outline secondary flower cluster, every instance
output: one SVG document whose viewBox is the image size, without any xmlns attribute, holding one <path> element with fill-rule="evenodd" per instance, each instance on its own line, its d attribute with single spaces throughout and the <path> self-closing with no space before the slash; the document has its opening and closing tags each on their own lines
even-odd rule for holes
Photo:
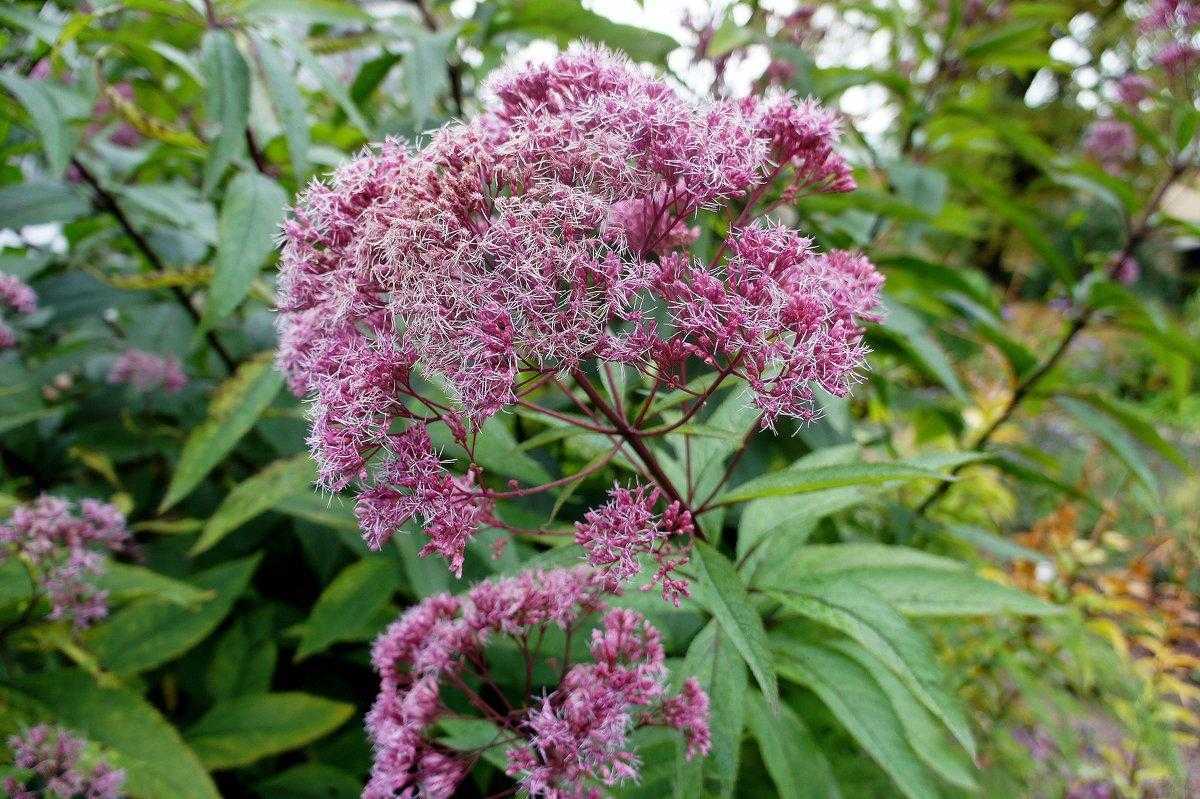
<svg viewBox="0 0 1200 799">
<path fill-rule="evenodd" d="M 1200 30 L 1200 3 L 1193 0 L 1154 0 L 1147 15 L 1141 21 L 1141 29 L 1148 34 L 1161 34 L 1164 41 L 1155 54 L 1154 61 L 1171 79 L 1195 83 L 1197 69 L 1200 65 L 1200 50 L 1195 43 L 1197 34 Z"/>
<path fill-rule="evenodd" d="M 106 553 L 129 551 L 133 541 L 126 528 L 124 516 L 112 505 L 89 499 L 80 502 L 78 515 L 72 512 L 71 504 L 60 498 L 44 495 L 31 503 L 16 507 L 8 521 L 0 525 L 0 563 L 14 556 L 24 562 L 37 583 L 36 587 L 46 596 L 51 608 L 49 619 L 68 619 L 78 628 L 86 627 L 107 615 L 107 592 L 95 587 L 92 578 L 103 573 Z"/>
<path fill-rule="evenodd" d="M 837 119 L 814 102 L 784 96 L 695 102 L 682 98 L 671 86 L 601 48 L 579 47 L 546 64 L 503 68 L 486 85 L 487 111 L 469 122 L 448 125 L 417 153 L 391 141 L 340 168 L 328 183 L 311 184 L 285 226 L 280 285 L 281 364 L 294 391 L 313 396 L 311 446 L 327 489 L 361 481 L 358 516 L 371 544 L 380 546 L 404 522 L 417 515 L 426 521 L 430 552 L 442 553 L 458 573 L 466 542 L 479 524 L 490 520 L 491 493 L 475 467 L 453 476 L 439 460 L 422 428 L 439 422 L 469 454 L 479 425 L 518 400 L 518 385 L 578 370 L 588 361 L 627 363 L 668 388 L 682 385 L 698 364 L 745 381 L 767 427 L 781 416 L 812 417 L 814 385 L 844 396 L 865 356 L 860 321 L 874 315 L 881 279 L 866 259 L 848 252 L 819 252 L 794 230 L 756 221 L 763 212 L 803 193 L 853 189 L 849 167 L 835 151 Z M 728 236 L 707 263 L 688 252 L 699 212 L 727 212 L 732 221 Z"/>
<path fill-rule="evenodd" d="M 456 715 L 456 708 L 467 704 L 498 728 L 492 746 L 505 748 L 509 772 L 530 795 L 562 798 L 599 796 L 595 784 L 612 785 L 637 778 L 639 762 L 627 745 L 630 730 L 647 725 L 665 725 L 683 732 L 688 758 L 708 753 L 708 697 L 694 680 L 687 681 L 679 695 L 666 697 L 664 655 L 658 632 L 636 612 L 621 609 L 607 610 L 589 643 L 592 662 L 569 663 L 569 635 L 583 626 L 588 616 L 605 610 L 604 596 L 614 591 L 607 579 L 585 568 L 524 573 L 514 578 L 480 583 L 464 596 L 435 595 L 410 609 L 375 642 L 372 659 L 381 679 L 381 691 L 366 720 L 375 753 L 375 761 L 364 799 L 419 796 L 434 799 L 450 796 L 484 750 L 456 751 L 433 738 L 437 721 Z M 568 642 L 557 665 L 563 678 L 535 700 L 527 676 L 523 696 L 510 704 L 489 670 L 486 646 L 514 642 L 525 657 L 528 676 L 550 628 L 564 631 Z"/>
<path fill-rule="evenodd" d="M 168 394 L 177 393 L 187 385 L 187 379 L 177 358 L 170 356 L 163 356 L 131 348 L 119 355 L 108 372 L 107 379 L 110 384 L 127 384 L 139 393 L 146 393 L 160 389 Z"/>
<path fill-rule="evenodd" d="M 86 769 L 82 761 L 86 742 L 64 730 L 38 725 L 24 731 L 21 735 L 11 737 L 8 742 L 16 768 L 30 773 L 29 776 L 8 776 L 3 783 L 6 795 L 12 799 L 75 799 L 120 799 L 125 778 L 124 771 L 111 768 L 106 762 L 99 762 Z"/>
<path fill-rule="evenodd" d="M 19 315 L 28 315 L 34 313 L 37 308 L 37 295 L 28 285 L 18 278 L 6 273 L 0 272 L 0 308 Z M 16 332 L 0 318 L 0 350 L 8 349 L 16 346 Z"/>
</svg>

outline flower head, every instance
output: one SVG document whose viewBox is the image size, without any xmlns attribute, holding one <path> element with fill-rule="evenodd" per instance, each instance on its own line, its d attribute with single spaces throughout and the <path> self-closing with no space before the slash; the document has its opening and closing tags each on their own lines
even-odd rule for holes
<svg viewBox="0 0 1200 799">
<path fill-rule="evenodd" d="M 114 769 L 102 761 L 88 767 L 84 765 L 85 741 L 61 729 L 52 729 L 44 724 L 26 729 L 21 735 L 11 737 L 8 742 L 16 768 L 29 774 L 6 777 L 3 783 L 7 795 L 16 799 L 50 799 L 54 797 L 80 797 L 84 799 L 120 799 L 125 777 L 124 771 Z"/>
<path fill-rule="evenodd" d="M 1136 155 L 1136 137 L 1132 127 L 1124 122 L 1108 119 L 1094 121 L 1085 133 L 1083 145 L 1089 155 L 1110 171 L 1117 171 Z"/>
<path fill-rule="evenodd" d="M 77 515 L 66 500 L 44 494 L 34 502 L 16 507 L 8 520 L 0 525 L 0 563 L 14 556 L 23 558 L 33 571 L 40 589 L 46 595 L 51 607 L 49 619 L 70 619 L 76 627 L 86 627 L 107 615 L 107 593 L 95 587 L 93 577 L 103 573 L 106 553 L 129 551 L 133 541 L 126 528 L 124 516 L 113 506 L 88 499 L 80 503 Z"/>
<path fill-rule="evenodd" d="M 162 356 L 132 348 L 125 351 L 114 361 L 106 377 L 110 384 L 127 384 L 139 393 L 146 393 L 156 390 L 161 390 L 169 394 L 177 393 L 187 385 L 187 379 L 178 360 L 173 356 Z"/>
<path fill-rule="evenodd" d="M 515 698 L 483 693 L 472 687 L 480 684 L 500 689 L 488 666 L 487 646 L 501 639 L 527 653 L 541 646 L 549 629 L 572 633 L 592 614 L 605 610 L 604 597 L 616 590 L 607 579 L 586 568 L 526 573 L 513 578 L 480 583 L 463 597 L 433 596 L 409 610 L 376 640 L 372 659 L 381 679 L 381 691 L 366 721 L 376 761 L 364 797 L 451 796 L 472 765 L 469 757 L 437 742 L 430 731 L 455 703 L 465 702 L 498 727 L 495 746 L 505 746 L 509 772 L 531 796 L 566 797 L 598 795 L 596 785 L 613 785 L 638 777 L 638 759 L 628 746 L 628 734 L 639 725 L 663 725 L 683 731 L 690 758 L 708 752 L 707 695 L 691 680 L 677 698 L 666 696 L 664 654 L 658 631 L 636 612 L 620 609 L 607 611 L 591 636 L 590 661 L 559 667 L 563 678 L 555 685 L 547 685 L 536 700 L 529 691 Z"/>
</svg>

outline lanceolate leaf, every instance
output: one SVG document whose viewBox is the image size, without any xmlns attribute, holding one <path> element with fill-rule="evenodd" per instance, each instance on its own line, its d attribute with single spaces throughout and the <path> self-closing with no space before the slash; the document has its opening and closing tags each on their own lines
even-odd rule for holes
<svg viewBox="0 0 1200 799">
<path fill-rule="evenodd" d="M 149 597 L 132 603 L 89 632 L 85 640 L 104 669 L 120 674 L 134 674 L 156 667 L 181 655 L 209 635 L 221 622 L 247 587 L 261 557 L 256 556 L 220 565 L 197 575 L 188 581 L 199 590 L 214 593 L 214 597 L 196 608 L 181 606 L 177 603 Z"/>
<path fill-rule="evenodd" d="M 54 670 L 18 677 L 8 677 L 0 687 L 0 717 L 24 726 L 38 722 L 57 724 L 73 730 L 110 752 L 112 765 L 126 771 L 125 789 L 130 796 L 148 799 L 219 799 L 217 789 L 195 754 L 184 742 L 174 727 L 147 701 L 127 688 L 96 684 L 89 675 L 77 670 Z M 3 732 L 14 733 L 18 730 L 10 727 Z"/>
<path fill-rule="evenodd" d="M 751 689 L 746 692 L 746 715 L 748 728 L 756 740 L 768 771 L 777 788 L 781 799 L 837 799 L 841 794 L 828 761 L 798 714 L 785 704 L 778 714 L 773 714 L 758 691 Z"/>
<path fill-rule="evenodd" d="M 806 469 L 794 469 L 768 474 L 741 484 L 721 495 L 716 504 L 731 504 L 761 497 L 778 496 L 804 493 L 845 486 L 860 485 L 875 485 L 919 479 L 946 479 L 942 472 L 901 462 L 863 463 L 814 467 Z"/>
<path fill-rule="evenodd" d="M 925 707 L 944 723 L 956 740 L 971 754 L 975 754 L 975 742 L 964 711 L 957 700 L 945 689 L 944 678 L 926 639 L 866 584 L 842 577 L 801 581 L 791 589 L 773 591 L 770 595 L 782 604 L 785 612 L 796 613 L 839 631 L 856 641 L 893 672 Z"/>
<path fill-rule="evenodd" d="M 287 199 L 283 189 L 273 180 L 257 173 L 245 172 L 238 175 L 228 184 L 219 220 L 216 265 L 205 311 L 205 323 L 210 326 L 233 311 L 246 296 L 264 260 L 272 251 Z"/>
<path fill-rule="evenodd" d="M 799 683 L 811 689 L 829 709 L 847 731 L 891 778 L 903 794 L 911 799 L 927 799 L 941 795 L 937 783 L 910 745 L 904 728 L 886 695 L 866 669 L 842 653 L 780 637 L 772 637 L 778 659 L 779 672 L 785 679 Z"/>
<path fill-rule="evenodd" d="M 284 376 L 273 367 L 273 353 L 266 352 L 242 364 L 234 375 L 223 384 L 211 401 L 207 419 L 191 431 L 184 445 L 166 494 L 160 506 L 160 512 L 168 509 L 192 491 L 201 480 L 211 471 L 251 428 L 282 387 Z"/>
<path fill-rule="evenodd" d="M 0 71 L 0 84 L 15 96 L 28 113 L 42 141 L 51 177 L 60 177 L 65 171 L 70 160 L 74 144 L 72 135 L 56 100 L 44 83 L 7 71 Z M 4 219 L 5 227 L 9 226 L 9 221 Z"/>
<path fill-rule="evenodd" d="M 511 0 L 497 27 L 502 30 L 512 29 L 546 36 L 565 44 L 582 38 L 627 52 L 633 59 L 665 63 L 667 54 L 679 46 L 677 42 L 667 35 L 613 22 L 607 18 L 587 9 L 577 0 Z"/>
<path fill-rule="evenodd" d="M 309 455 L 304 454 L 277 461 L 241 483 L 226 495 L 221 504 L 209 519 L 199 539 L 190 551 L 193 556 L 209 549 L 238 527 L 293 495 L 308 490 L 315 477 L 315 466 Z"/>
<path fill-rule="evenodd" d="M 361 626 L 363 620 L 375 617 L 388 605 L 393 595 L 400 587 L 399 564 L 394 560 L 381 555 L 373 555 L 346 567 L 320 595 L 305 626 L 305 631 L 295 658 L 300 660 L 322 651 L 338 641 L 349 640 Z"/>
<path fill-rule="evenodd" d="M 1072 393 L 1072 397 L 1084 402 L 1110 417 L 1140 442 L 1154 450 L 1161 456 L 1182 469 L 1190 469 L 1189 463 L 1177 447 L 1165 440 L 1155 427 L 1152 421 L 1144 416 L 1139 410 L 1124 402 L 1095 391 L 1080 391 Z"/>
<path fill-rule="evenodd" d="M 295 180 L 299 185 L 310 172 L 309 151 L 311 141 L 306 106 L 291 70 L 286 63 L 282 54 L 269 39 L 253 35 L 252 40 L 256 59 L 262 74 L 271 104 L 283 130 L 292 163 Z"/>
<path fill-rule="evenodd" d="M 746 662 L 772 708 L 777 708 L 779 700 L 778 688 L 762 621 L 752 605 L 733 564 L 706 542 L 696 541 L 694 562 L 700 575 L 695 598 L 714 615 L 723 632 Z"/>
<path fill-rule="evenodd" d="M 349 719 L 354 710 L 352 705 L 302 693 L 270 693 L 237 697 L 218 704 L 187 730 L 185 738 L 207 768 L 215 770 L 247 765 L 265 757 L 300 747 L 331 732 Z"/>
<path fill-rule="evenodd" d="M 403 63 L 404 78 L 414 126 L 419 129 L 432 119 L 436 101 L 449 87 L 446 62 L 449 48 L 458 33 L 453 29 L 434 33 L 416 29 L 410 37 L 410 49 Z"/>
<path fill-rule="evenodd" d="M 1132 473 L 1136 479 L 1154 494 L 1158 494 L 1158 483 L 1153 473 L 1135 444 L 1128 435 L 1111 417 L 1098 413 L 1086 404 L 1078 400 L 1067 397 L 1059 397 L 1056 401 L 1069 412 L 1078 424 L 1101 440 Z"/>
<path fill-rule="evenodd" d="M 190 583 L 164 576 L 144 567 L 111 560 L 104 566 L 104 571 L 96 580 L 97 587 L 108 592 L 110 603 L 121 603 L 142 598 L 155 598 L 180 605 L 193 607 L 213 598 L 214 592 L 198 588 Z"/>
<path fill-rule="evenodd" d="M 220 128 L 211 143 L 208 159 L 204 169 L 203 192 L 208 195 L 219 181 L 229 165 L 245 152 L 245 137 L 249 111 L 250 82 L 248 68 L 231 33 L 223 29 L 211 29 L 204 36 L 201 66 L 207 86 L 207 117 Z"/>
<path fill-rule="evenodd" d="M 678 749 L 674 787 L 674 799 L 693 799 L 697 797 L 728 797 L 732 795 L 737 776 L 745 718 L 745 696 L 748 676 L 744 662 L 717 622 L 713 620 L 692 641 L 680 671 L 680 677 L 694 676 L 710 698 L 710 729 L 713 747 L 706 757 L 687 761 L 682 744 Z"/>
</svg>

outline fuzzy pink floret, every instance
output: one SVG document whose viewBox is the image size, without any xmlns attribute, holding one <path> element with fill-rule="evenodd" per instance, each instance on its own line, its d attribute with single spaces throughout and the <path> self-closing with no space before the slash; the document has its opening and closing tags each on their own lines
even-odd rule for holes
<svg viewBox="0 0 1200 799">
<path fill-rule="evenodd" d="M 37 725 L 26 730 L 20 735 L 9 738 L 8 743 L 13 755 L 13 763 L 16 768 L 33 773 L 31 777 L 9 776 L 2 782 L 7 795 L 13 799 L 38 799 L 44 796 L 69 797 L 82 797 L 86 799 L 120 799 L 125 778 L 124 771 L 111 768 L 107 763 L 99 762 L 86 769 L 81 762 L 87 742 L 61 729 L 53 729 L 45 725 Z"/>
<path fill-rule="evenodd" d="M 173 356 L 163 356 L 132 348 L 125 351 L 117 358 L 108 372 L 107 379 L 109 383 L 130 385 L 137 393 L 147 393 L 158 390 L 170 394 L 179 393 L 187 384 L 187 378 L 178 359 Z"/>
</svg>

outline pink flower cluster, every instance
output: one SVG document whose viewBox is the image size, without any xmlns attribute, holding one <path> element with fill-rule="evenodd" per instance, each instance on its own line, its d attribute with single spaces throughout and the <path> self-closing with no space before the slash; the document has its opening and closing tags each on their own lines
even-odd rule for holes
<svg viewBox="0 0 1200 799">
<path fill-rule="evenodd" d="M 111 768 L 107 763 L 100 762 L 86 769 L 82 762 L 86 742 L 62 729 L 53 729 L 45 725 L 37 725 L 8 740 L 16 768 L 31 773 L 28 777 L 7 776 L 3 783 L 6 795 L 12 799 L 50 799 L 56 797 L 86 799 L 120 799 L 125 778 L 124 771 Z"/>
<path fill-rule="evenodd" d="M 1136 154 L 1137 141 L 1133 128 L 1128 123 L 1110 119 L 1102 119 L 1092 123 L 1085 133 L 1083 145 L 1088 154 L 1103 166 L 1109 172 L 1119 172 Z"/>
<path fill-rule="evenodd" d="M 74 515 L 68 501 L 44 494 L 31 503 L 17 507 L 7 521 L 0 525 L 0 563 L 13 556 L 22 559 L 36 578 L 38 588 L 45 594 L 51 608 L 49 619 L 70 619 L 77 628 L 86 627 L 107 615 L 107 593 L 95 587 L 91 578 L 104 572 L 105 552 L 123 552 L 131 549 L 132 539 L 126 527 L 124 516 L 112 505 L 87 499 L 79 503 L 79 515 Z"/>
<path fill-rule="evenodd" d="M 843 396 L 865 356 L 860 322 L 875 313 L 881 279 L 865 258 L 846 252 L 820 253 L 793 230 L 754 221 L 763 212 L 805 192 L 846 191 L 855 187 L 848 166 L 834 148 L 839 133 L 836 117 L 813 102 L 786 97 L 694 102 L 605 49 L 580 46 L 545 64 L 502 68 L 486 85 L 487 110 L 471 122 L 447 125 L 418 153 L 391 141 L 340 168 L 328 183 L 311 184 L 285 226 L 279 296 L 281 339 L 279 361 L 296 393 L 313 395 L 311 445 L 324 487 L 335 489 L 361 481 L 358 515 L 372 545 L 382 545 L 403 521 L 417 515 L 426 520 L 430 551 L 445 555 L 457 573 L 473 526 L 489 520 L 489 494 L 477 469 L 453 477 L 427 443 L 422 427 L 441 422 L 468 453 L 477 426 L 516 401 L 520 379 L 567 373 L 592 360 L 629 363 L 671 387 L 683 384 L 688 364 L 698 361 L 747 381 L 767 427 L 780 415 L 810 418 L 814 384 Z M 696 239 L 692 225 L 700 211 L 724 210 L 736 202 L 745 207 L 710 263 L 682 250 Z"/>
<path fill-rule="evenodd" d="M 616 486 L 610 491 L 608 503 L 586 513 L 583 521 L 576 523 L 575 541 L 585 550 L 590 564 L 601 568 L 617 585 L 640 571 L 638 556 L 649 555 L 656 561 L 657 569 L 646 589 L 655 584 L 661 585 L 663 598 L 679 606 L 681 598 L 691 595 L 687 582 L 674 576 L 674 572 L 687 563 L 687 557 L 671 544 L 671 538 L 676 535 L 689 536 L 694 532 L 694 524 L 690 513 L 677 502 L 670 502 L 663 513 L 656 515 L 654 508 L 662 493 L 660 489 L 641 486 L 631 489 Z"/>
<path fill-rule="evenodd" d="M 27 284 L 15 276 L 0 271 L 0 307 L 14 313 L 21 315 L 28 315 L 34 313 L 37 308 L 37 295 Z M 12 328 L 0 318 L 0 350 L 12 348 L 16 346 L 16 335 Z"/>
<path fill-rule="evenodd" d="M 1148 13 L 1141 21 L 1141 28 L 1145 33 L 1164 33 L 1166 40 L 1154 57 L 1155 62 L 1173 79 L 1195 81 L 1195 72 L 1200 63 L 1200 50 L 1195 43 L 1195 38 L 1200 29 L 1200 3 L 1195 0 L 1154 0 Z"/>
<path fill-rule="evenodd" d="M 181 391 L 187 384 L 187 378 L 178 359 L 172 356 L 163 356 L 132 348 L 126 350 L 114 361 L 106 377 L 110 384 L 123 384 L 131 386 L 140 394 L 158 390 L 171 394 Z"/>
<path fill-rule="evenodd" d="M 447 703 L 468 704 L 498 728 L 493 746 L 506 748 L 508 771 L 532 797 L 597 797 L 596 784 L 612 785 L 638 777 L 638 759 L 628 748 L 629 731 L 644 725 L 665 725 L 682 731 L 689 757 L 706 754 L 709 748 L 708 698 L 696 682 L 689 679 L 678 696 L 666 697 L 664 655 L 658 632 L 636 612 L 619 609 L 608 611 L 590 638 L 592 662 L 567 665 L 570 651 L 562 652 L 562 680 L 535 701 L 527 681 L 522 697 L 505 696 L 490 673 L 486 647 L 498 637 L 510 639 L 525 654 L 528 674 L 550 627 L 565 631 L 569 648 L 570 634 L 584 626 L 587 616 L 605 610 L 604 596 L 614 590 L 607 579 L 585 568 L 524 573 L 514 578 L 479 583 L 465 597 L 434 596 L 408 610 L 375 643 L 372 660 L 381 678 L 381 692 L 367 718 L 368 733 L 375 750 L 375 761 L 364 799 L 403 797 L 449 798 L 483 751 L 453 751 L 432 737 L 436 722 L 454 713 Z"/>
</svg>

